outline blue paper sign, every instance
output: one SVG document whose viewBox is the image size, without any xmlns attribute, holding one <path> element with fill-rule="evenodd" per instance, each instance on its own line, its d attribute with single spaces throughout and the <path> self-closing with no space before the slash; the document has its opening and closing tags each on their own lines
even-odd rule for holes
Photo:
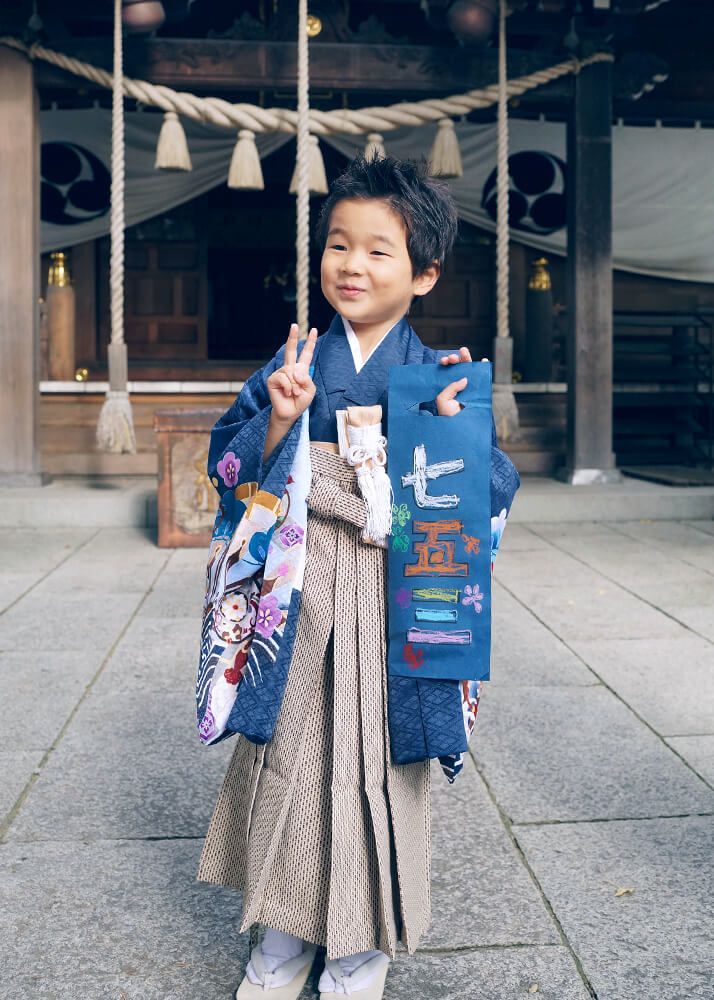
<svg viewBox="0 0 714 1000">
<path fill-rule="evenodd" d="M 394 496 L 392 535 L 388 538 L 389 634 L 389 671 L 393 675 L 462 680 L 489 679 L 491 614 L 490 515 L 491 365 L 487 362 L 453 364 L 393 366 L 389 374 L 388 441 L 388 468 Z M 435 416 L 419 406 L 432 401 L 444 387 L 466 375 L 467 387 L 457 396 L 464 409 L 454 416 Z"/>
</svg>

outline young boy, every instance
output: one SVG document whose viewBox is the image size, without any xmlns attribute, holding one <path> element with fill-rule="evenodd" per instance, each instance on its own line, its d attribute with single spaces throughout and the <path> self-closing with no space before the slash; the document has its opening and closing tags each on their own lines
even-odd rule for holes
<svg viewBox="0 0 714 1000">
<path fill-rule="evenodd" d="M 433 289 L 457 232 L 457 212 L 447 188 L 414 163 L 358 157 L 334 184 L 318 223 L 322 291 L 337 313 L 323 337 L 312 329 L 298 356 L 298 330 L 294 324 L 284 348 L 248 380 L 232 408 L 214 425 L 209 450 L 209 473 L 220 492 L 239 482 L 281 497 L 296 452 L 301 416 L 308 408 L 311 474 L 302 596 L 285 611 L 289 661 L 285 685 L 259 700 L 253 683 L 242 682 L 238 690 L 248 708 L 240 733 L 256 734 L 254 713 L 270 716 L 261 744 L 240 736 L 210 824 L 198 872 L 199 879 L 243 889 L 242 931 L 257 922 L 267 927 L 262 942 L 254 948 L 237 999 L 296 1000 L 308 976 L 317 944 L 326 947 L 326 964 L 319 983 L 321 1000 L 356 994 L 363 1000 L 381 999 L 387 970 L 400 940 L 412 954 L 430 919 L 429 760 L 390 743 L 388 713 L 399 710 L 412 679 L 386 677 L 386 550 L 364 537 L 370 506 L 358 487 L 355 470 L 340 451 L 336 411 L 347 411 L 358 425 L 380 418 L 386 429 L 388 369 L 393 365 L 471 361 L 468 347 L 451 354 L 424 348 L 406 318 L 412 299 Z M 492 449 L 492 514 L 508 510 L 519 481 L 513 465 L 494 445 Z M 475 716 L 478 688 L 434 680 L 429 690 L 461 714 Z M 434 408 L 441 416 L 456 414 L 466 378 L 458 378 L 438 395 Z M 256 687 L 270 683 L 260 673 Z"/>
</svg>

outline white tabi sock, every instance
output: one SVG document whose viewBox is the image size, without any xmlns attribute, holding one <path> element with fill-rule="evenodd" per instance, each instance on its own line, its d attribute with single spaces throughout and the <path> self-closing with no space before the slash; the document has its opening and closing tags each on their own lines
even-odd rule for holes
<svg viewBox="0 0 714 1000">
<path fill-rule="evenodd" d="M 389 964 L 390 960 L 384 952 L 377 950 L 371 950 L 340 958 L 336 962 L 328 961 L 320 978 L 318 987 L 320 992 L 330 992 L 353 995 L 370 986 L 375 979 L 380 968 L 384 964 Z M 357 981 L 346 985 L 343 980 L 350 977 L 368 962 L 372 963 L 373 969 L 363 977 L 354 977 Z"/>
<path fill-rule="evenodd" d="M 281 966 L 300 955 L 303 951 L 303 940 L 298 937 L 267 927 L 262 941 L 259 946 L 266 971 L 276 974 L 270 986 L 277 987 L 285 985 L 295 976 L 294 968 L 282 976 L 278 970 Z M 251 957 L 246 969 L 246 975 L 250 982 L 257 985 L 262 985 L 263 980 L 256 970 Z"/>
</svg>

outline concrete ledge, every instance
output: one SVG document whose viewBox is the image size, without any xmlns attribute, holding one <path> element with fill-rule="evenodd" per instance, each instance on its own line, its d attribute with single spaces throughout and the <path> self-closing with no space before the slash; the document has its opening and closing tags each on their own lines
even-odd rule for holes
<svg viewBox="0 0 714 1000">
<path fill-rule="evenodd" d="M 673 487 L 624 477 L 620 483 L 572 486 L 549 478 L 524 477 L 515 501 L 511 519 L 512 523 L 537 521 L 550 523 L 606 520 L 619 521 L 709 519 L 714 518 L 714 487 Z"/>
<path fill-rule="evenodd" d="M 571 486 L 548 478 L 524 477 L 513 508 L 511 523 L 541 522 L 551 523 L 606 520 L 615 521 L 713 519 L 714 515 L 714 487 L 673 487 L 626 478 L 619 484 L 584 486 Z M 54 478 L 50 484 L 40 487 L 0 488 L 0 527 L 136 527 L 154 529 L 157 523 L 156 498 L 156 479 L 152 476 L 139 477 L 87 478 L 77 477 Z"/>
<path fill-rule="evenodd" d="M 31 488 L 23 487 L 0 489 L 0 528 L 128 527 L 152 528 L 157 524 L 156 503 L 156 483 L 154 477 L 117 478 L 112 480 L 77 477 L 58 478 L 44 486 Z"/>
</svg>

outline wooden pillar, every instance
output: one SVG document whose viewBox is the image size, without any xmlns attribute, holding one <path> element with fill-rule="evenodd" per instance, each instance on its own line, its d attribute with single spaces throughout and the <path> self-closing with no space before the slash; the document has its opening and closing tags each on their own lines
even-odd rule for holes
<svg viewBox="0 0 714 1000">
<path fill-rule="evenodd" d="M 0 46 L 0 219 L 3 225 L 0 240 L 0 486 L 25 486 L 41 484 L 38 440 L 39 408 L 39 189 L 39 119 L 37 95 L 34 85 L 32 64 L 24 55 Z"/>
<path fill-rule="evenodd" d="M 567 147 L 568 255 L 567 259 L 568 313 L 567 347 L 568 411 L 567 460 L 560 478 L 574 485 L 619 481 L 612 446 L 612 350 L 613 328 L 612 259 L 612 63 L 602 62 L 587 66 L 574 77 L 574 100 L 567 126 Z"/>
</svg>

